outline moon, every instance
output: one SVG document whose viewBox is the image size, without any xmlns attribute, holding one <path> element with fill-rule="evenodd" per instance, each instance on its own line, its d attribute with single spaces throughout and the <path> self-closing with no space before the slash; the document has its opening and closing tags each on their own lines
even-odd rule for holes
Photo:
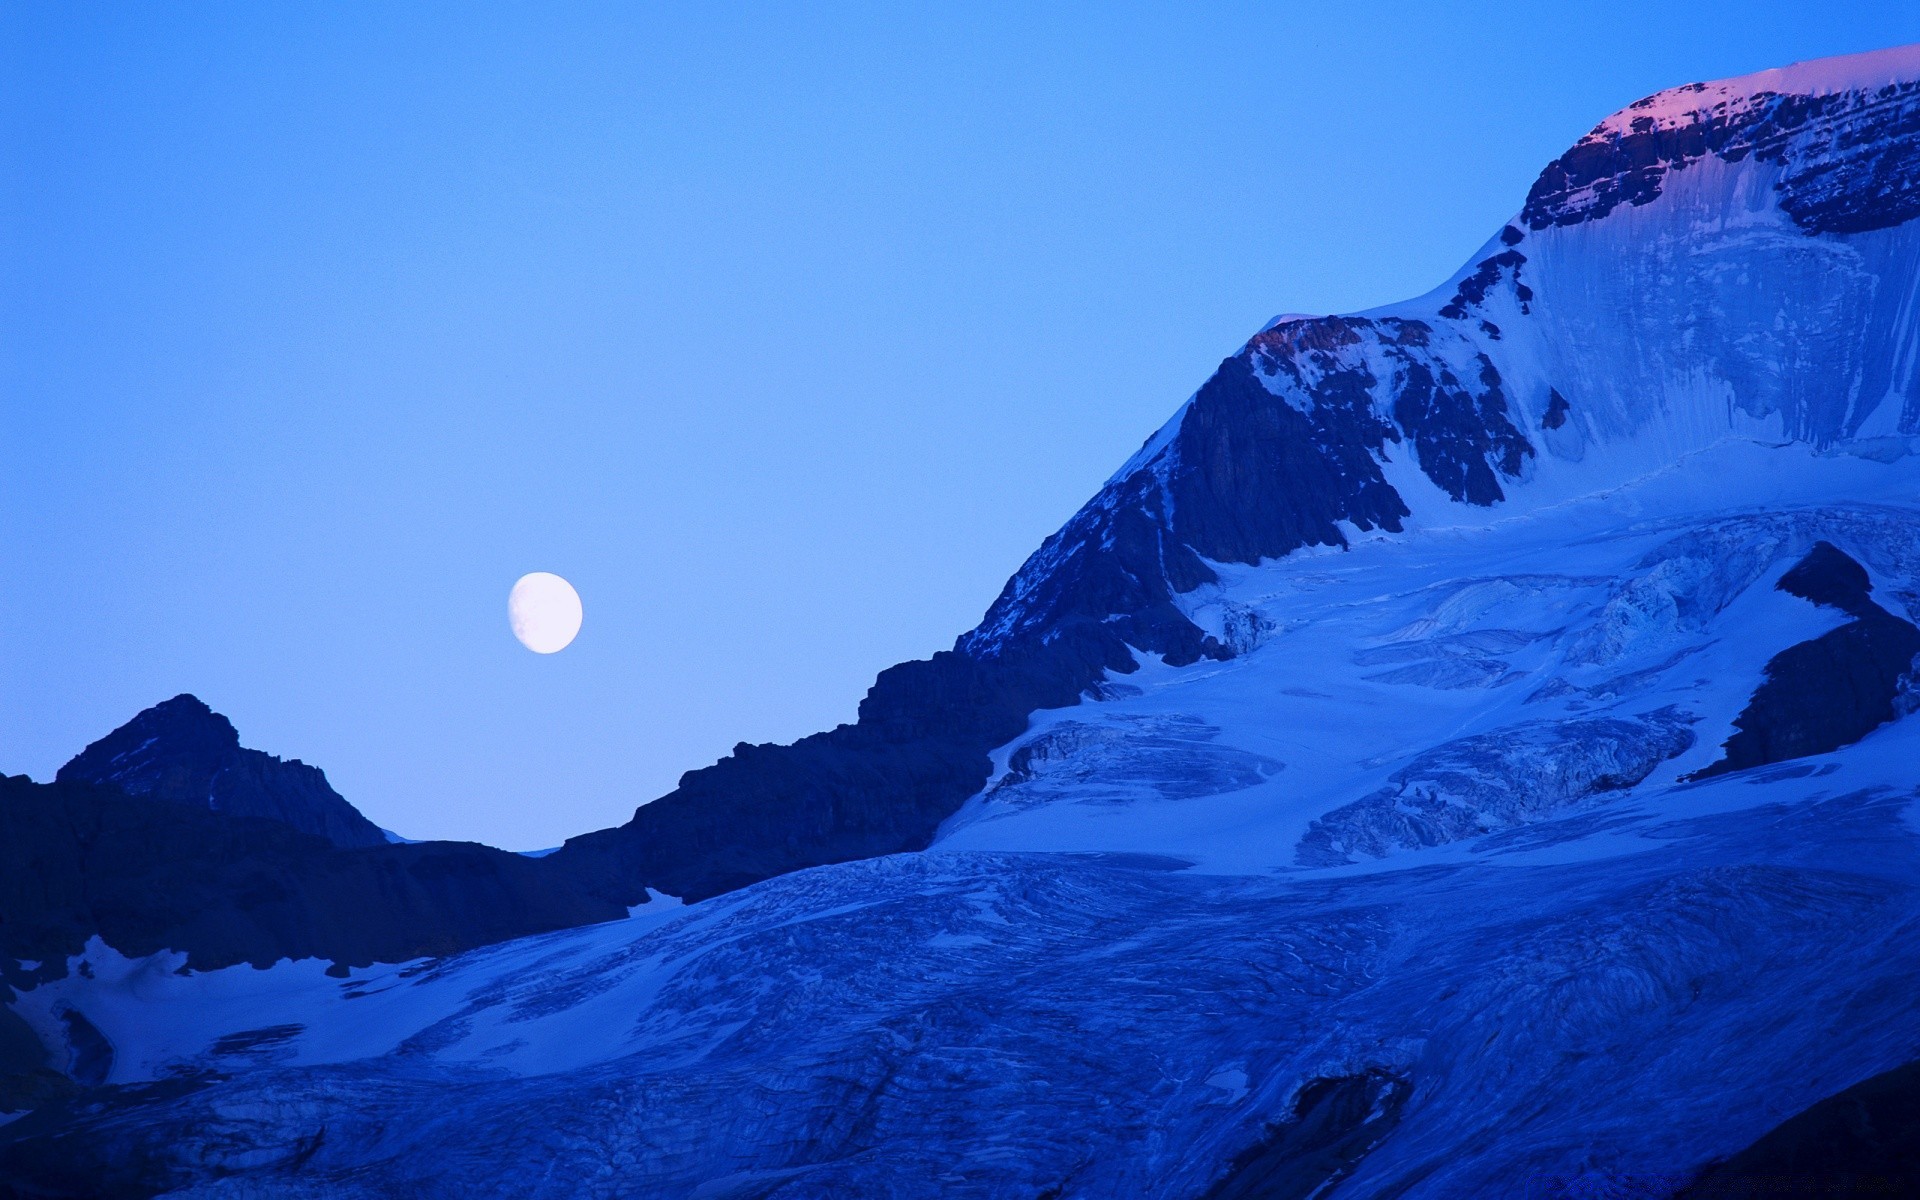
<svg viewBox="0 0 1920 1200">
<path fill-rule="evenodd" d="M 553 654 L 565 648 L 574 640 L 582 624 L 583 610 L 579 594 L 568 581 L 558 575 L 546 572 L 534 572 L 522 576 L 512 587 L 508 600 L 508 615 L 513 634 L 528 649 L 540 654 Z"/>
</svg>

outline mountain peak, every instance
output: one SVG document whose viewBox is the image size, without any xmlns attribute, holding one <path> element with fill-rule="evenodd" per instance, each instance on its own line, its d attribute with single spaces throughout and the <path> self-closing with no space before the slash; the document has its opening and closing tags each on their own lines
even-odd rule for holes
<svg viewBox="0 0 1920 1200">
<path fill-rule="evenodd" d="M 1910 186 L 1920 154 L 1920 45 L 1865 54 L 1816 60 L 1727 80 L 1687 84 L 1650 95 L 1609 116 L 1542 172 L 1528 196 L 1520 220 L 1533 231 L 1603 219 L 1620 206 L 1642 207 L 1662 195 L 1668 176 L 1704 160 L 1765 165 L 1775 171 L 1771 189 L 1781 210 L 1806 233 L 1856 233 L 1889 228 L 1920 214 L 1920 192 Z"/>
<path fill-rule="evenodd" d="M 114 788 L 132 796 L 275 820 L 343 846 L 382 845 L 386 837 L 328 784 L 323 772 L 296 759 L 287 761 L 241 746 L 238 731 L 230 720 L 188 692 L 147 708 L 106 736 L 90 744 L 57 772 L 56 781 Z"/>
<path fill-rule="evenodd" d="M 1603 120 L 1592 133 L 1631 131 L 1638 123 L 1650 120 L 1657 129 L 1694 123 L 1704 115 L 1757 99 L 1785 96 L 1820 97 L 1856 92 L 1871 92 L 1902 83 L 1920 81 L 1920 44 L 1807 60 L 1738 77 L 1691 83 L 1667 88 L 1634 102 Z"/>
</svg>

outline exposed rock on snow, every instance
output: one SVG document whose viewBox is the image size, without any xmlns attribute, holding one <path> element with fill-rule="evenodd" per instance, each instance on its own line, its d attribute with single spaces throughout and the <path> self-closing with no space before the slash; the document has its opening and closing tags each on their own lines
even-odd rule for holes
<svg viewBox="0 0 1920 1200">
<path fill-rule="evenodd" d="M 1392 785 L 1316 820 L 1303 838 L 1296 858 L 1304 865 L 1324 866 L 1352 861 L 1353 855 L 1382 856 L 1395 850 L 1435 846 L 1537 821 L 1639 784 L 1662 762 L 1689 750 L 1695 741 L 1687 715 L 1671 707 L 1635 717 L 1529 723 L 1451 742 L 1424 753 L 1392 777 Z"/>
<path fill-rule="evenodd" d="M 1125 717 L 1108 724 L 1061 721 L 1011 753 L 1008 769 L 985 794 L 989 804 L 1021 806 L 1064 800 L 1079 803 L 1119 803 L 1146 798 L 1182 799 L 1228 793 L 1259 784 L 1284 768 L 1275 760 L 1216 743 L 1220 731 L 1191 716 L 1172 714 Z"/>
<path fill-rule="evenodd" d="M 1852 616 L 1852 621 L 1817 638 L 1789 647 L 1766 663 L 1766 678 L 1735 722 L 1736 732 L 1725 744 L 1725 757 L 1698 773 L 1702 777 L 1830 751 L 1851 744 L 1903 712 L 1902 699 L 1920 659 L 1920 628 L 1887 612 L 1869 596 L 1873 587 L 1864 568 L 1828 542 L 1821 541 L 1775 585 L 1781 590 Z"/>
</svg>

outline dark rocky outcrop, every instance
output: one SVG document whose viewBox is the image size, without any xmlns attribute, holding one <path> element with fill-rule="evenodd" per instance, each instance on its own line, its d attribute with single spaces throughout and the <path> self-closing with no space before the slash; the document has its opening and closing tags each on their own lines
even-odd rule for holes
<svg viewBox="0 0 1920 1200">
<path fill-rule="evenodd" d="M 1513 294 L 1522 314 L 1530 313 L 1533 293 L 1530 287 L 1520 281 L 1521 270 L 1527 260 L 1524 254 L 1511 248 L 1478 261 L 1473 270 L 1459 284 L 1454 296 L 1439 312 L 1440 317 L 1456 320 L 1466 318 L 1469 309 L 1480 306 L 1503 276 L 1511 278 Z M 1516 244 L 1524 235 L 1510 224 L 1503 230 L 1502 242 L 1510 247 Z"/>
<path fill-rule="evenodd" d="M 1412 1092 L 1412 1083 L 1402 1076 L 1379 1070 L 1353 1075 L 1311 1080 L 1300 1090 L 1288 1119 L 1267 1126 L 1260 1141 L 1239 1154 L 1221 1181 L 1207 1191 L 1201 1200 L 1300 1200 L 1326 1194 L 1394 1129 Z"/>
<path fill-rule="evenodd" d="M 232 722 L 191 695 L 184 694 L 147 709 L 73 758 L 58 771 L 57 781 L 113 787 L 132 796 L 276 821 L 342 846 L 386 845 L 387 837 L 332 788 L 322 771 L 297 760 L 286 761 L 242 746 Z"/>
<path fill-rule="evenodd" d="M 1723 758 L 1692 776 L 1702 778 L 1833 750 L 1852 744 L 1897 715 L 1897 701 L 1920 656 L 1920 629 L 1888 612 L 1870 598 L 1871 584 L 1865 568 L 1832 544 L 1821 541 L 1777 582 L 1777 588 L 1816 604 L 1845 612 L 1856 619 L 1820 637 L 1790 647 L 1767 662 L 1764 680 L 1734 723 L 1737 731 L 1725 742 Z"/>
<path fill-rule="evenodd" d="M 1548 406 L 1541 419 L 1541 427 L 1547 431 L 1564 427 L 1571 406 L 1564 396 L 1556 389 L 1549 389 L 1549 401 Z"/>
<path fill-rule="evenodd" d="M 783 746 L 742 744 L 717 765 L 684 774 L 676 791 L 639 809 L 629 824 L 573 838 L 541 862 L 586 882 L 612 903 L 637 904 L 648 886 L 692 901 L 797 869 L 925 847 L 948 815 L 987 781 L 990 749 L 1022 733 L 1032 709 L 1068 705 L 1108 668 L 1131 670 L 1134 664 L 1119 633 L 1080 626 L 1039 652 L 1023 648 L 991 664 L 951 651 L 884 671 L 860 707 L 860 721 Z"/>
<path fill-rule="evenodd" d="M 1373 392 L 1379 381 L 1363 364 L 1346 361 L 1337 351 L 1361 344 L 1361 326 L 1329 318 L 1308 331 L 1291 327 L 1254 338 L 1247 354 L 1226 360 L 1195 396 L 1179 424 L 1163 473 L 1172 504 L 1171 539 L 1187 554 L 1225 562 L 1256 563 L 1309 545 L 1347 545 L 1337 523 L 1346 519 L 1362 530 L 1399 531 L 1409 510 L 1385 479 L 1373 454 L 1401 433 L 1374 411 Z M 1290 404 L 1266 385 L 1261 374 L 1280 377 L 1313 397 L 1310 407 Z M 1297 343 L 1308 355 L 1323 354 L 1328 370 L 1316 380 L 1306 376 L 1292 351 Z M 1208 570 L 1196 582 L 1213 581 Z"/>
<path fill-rule="evenodd" d="M 1726 1197 L 1920 1196 L 1920 1065 L 1917 1061 L 1872 1077 L 1820 1102 L 1782 1123 L 1745 1149 L 1705 1169 L 1675 1200 L 1711 1200 Z"/>
<path fill-rule="evenodd" d="M 1871 598 L 1872 584 L 1864 567 L 1833 545 L 1823 540 L 1815 543 L 1808 553 L 1776 582 L 1776 590 L 1800 597 L 1818 606 L 1831 607 L 1859 618 L 1885 613 Z"/>
<path fill-rule="evenodd" d="M 17 1112 L 33 1108 L 76 1091 L 80 1086 L 56 1070 L 47 1049 L 24 1020 L 9 1008 L 0 1007 L 0 1113 Z"/>
<path fill-rule="evenodd" d="M 43 785 L 14 776 L 0 779 L 0 971 L 0 984 L 23 985 L 28 979 L 12 960 L 40 961 L 44 972 L 62 973 L 93 935 L 129 957 L 169 950 L 186 952 L 190 967 L 213 968 L 245 962 L 263 966 L 282 958 L 320 957 L 351 966 L 447 954 L 524 935 L 623 917 L 626 911 L 539 860 L 467 843 L 422 843 L 345 849 L 272 820 L 133 797 L 114 789 L 68 782 Z"/>
</svg>

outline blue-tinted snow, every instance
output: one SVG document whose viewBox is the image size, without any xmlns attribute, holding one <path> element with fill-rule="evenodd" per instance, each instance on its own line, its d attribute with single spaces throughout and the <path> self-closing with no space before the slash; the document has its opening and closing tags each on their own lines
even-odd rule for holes
<svg viewBox="0 0 1920 1200">
<path fill-rule="evenodd" d="M 923 853 L 815 868 L 689 906 L 658 897 L 627 920 L 334 979 L 313 962 L 180 975 L 173 955 L 132 963 L 96 943 L 81 971 L 23 994 L 16 1007 L 58 1046 L 77 1011 L 112 1045 L 111 1083 L 176 1082 L 80 1123 L 98 1153 L 165 1162 L 185 1196 L 1198 1197 L 1269 1134 L 1316 1079 L 1395 1079 L 1399 1122 L 1334 1194 L 1452 1197 L 1538 1194 L 1541 1179 L 1578 1180 L 1590 1195 L 1656 1195 L 1814 1101 L 1920 1054 L 1911 996 L 1920 950 L 1920 722 L 1907 715 L 1840 751 L 1698 782 L 1775 655 L 1844 619 L 1772 586 L 1819 539 L 1863 563 L 1890 610 L 1920 608 L 1920 221 L 1850 235 L 1808 234 L 1778 208 L 1779 164 L 1705 157 L 1665 175 L 1657 198 L 1579 223 L 1499 236 L 1441 290 L 1377 314 L 1444 327 L 1432 354 L 1466 372 L 1484 353 L 1535 450 L 1492 509 L 1456 503 L 1426 477 L 1409 441 L 1383 447 L 1382 471 L 1413 512 L 1403 535 L 1346 530 L 1351 549 L 1309 548 L 1257 566 L 1212 564 L 1219 579 L 1176 602 L 1236 657 L 1176 668 L 1149 656 L 994 752 L 995 775 Z M 1920 74 L 1911 51 L 1742 81 L 1707 98 Z M 1341 352 L 1362 356 L 1388 404 L 1394 363 L 1363 337 Z M 1699 88 L 1638 113 L 1680 121 Z M 1172 445 L 1170 424 L 1133 461 L 1144 470 Z"/>
</svg>

